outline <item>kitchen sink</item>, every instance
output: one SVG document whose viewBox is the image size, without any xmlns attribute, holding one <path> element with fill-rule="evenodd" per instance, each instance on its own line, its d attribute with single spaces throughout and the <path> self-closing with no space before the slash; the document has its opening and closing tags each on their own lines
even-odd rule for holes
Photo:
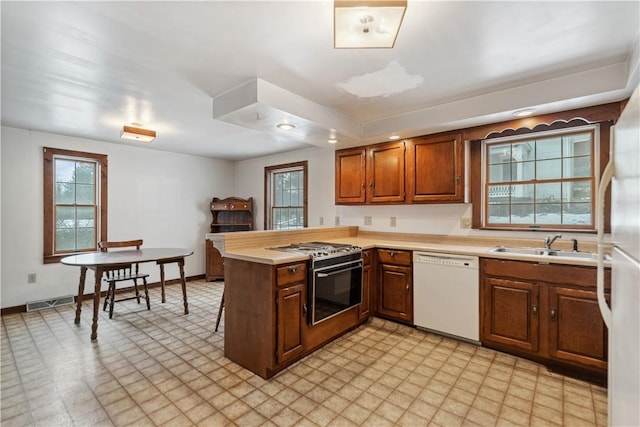
<svg viewBox="0 0 640 427">
<path fill-rule="evenodd" d="M 530 255 L 548 255 L 548 250 L 541 248 L 529 248 L 511 247 L 507 247 L 501 246 L 492 249 L 488 252 L 501 253 L 508 253 Z"/>
<path fill-rule="evenodd" d="M 527 255 L 544 256 L 561 257 L 597 260 L 597 253 L 587 252 L 582 252 L 559 250 L 548 250 L 544 248 L 509 247 L 499 246 L 489 250 L 489 252 L 498 253 L 518 254 Z M 604 255 L 604 260 L 609 261 L 611 260 L 611 255 L 606 253 Z"/>
</svg>

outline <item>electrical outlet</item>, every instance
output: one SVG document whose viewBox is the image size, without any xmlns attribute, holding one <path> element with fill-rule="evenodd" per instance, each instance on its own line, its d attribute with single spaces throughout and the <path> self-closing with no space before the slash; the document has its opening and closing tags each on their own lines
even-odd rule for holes
<svg viewBox="0 0 640 427">
<path fill-rule="evenodd" d="M 471 218 L 466 218 L 462 217 L 460 221 L 460 227 L 466 229 L 471 228 Z"/>
<path fill-rule="evenodd" d="M 324 217 L 319 217 L 319 225 L 324 225 Z"/>
<path fill-rule="evenodd" d="M 370 225 L 368 226 L 372 225 L 372 217 L 370 216 L 365 216 L 364 219 L 364 225 Z"/>
<path fill-rule="evenodd" d="M 31 273 L 27 275 L 29 276 L 28 277 L 27 282 L 28 284 L 32 284 L 36 283 L 37 277 L 36 273 Z"/>
<path fill-rule="evenodd" d="M 390 217 L 390 227 L 396 227 L 396 226 L 397 220 L 396 222 L 396 217 Z"/>
<path fill-rule="evenodd" d="M 335 226 L 339 226 L 340 224 L 340 218 L 341 217 L 337 216 L 335 218 Z"/>
</svg>

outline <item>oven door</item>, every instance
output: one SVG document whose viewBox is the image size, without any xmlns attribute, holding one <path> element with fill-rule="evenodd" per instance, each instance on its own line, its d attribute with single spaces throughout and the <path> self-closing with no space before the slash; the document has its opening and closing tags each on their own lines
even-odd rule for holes
<svg viewBox="0 0 640 427">
<path fill-rule="evenodd" d="M 310 304 L 311 308 L 309 322 L 312 326 L 316 324 L 349 309 L 354 306 L 360 304 L 362 300 L 362 260 L 356 260 L 315 269 L 312 276 L 310 295 Z"/>
</svg>

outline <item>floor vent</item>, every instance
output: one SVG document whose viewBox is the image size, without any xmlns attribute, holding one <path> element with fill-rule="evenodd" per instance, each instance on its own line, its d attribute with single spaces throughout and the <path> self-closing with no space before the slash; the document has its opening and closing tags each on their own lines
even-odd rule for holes
<svg viewBox="0 0 640 427">
<path fill-rule="evenodd" d="M 27 312 L 29 312 L 43 309 L 53 307 L 71 304 L 75 303 L 74 302 L 74 296 L 64 296 L 62 297 L 57 297 L 57 298 L 38 301 L 31 302 L 27 302 L 26 307 Z"/>
</svg>

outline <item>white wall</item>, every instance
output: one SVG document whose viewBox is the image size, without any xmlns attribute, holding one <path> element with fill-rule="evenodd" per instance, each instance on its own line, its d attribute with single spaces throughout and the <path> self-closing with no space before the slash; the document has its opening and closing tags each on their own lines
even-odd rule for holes
<svg viewBox="0 0 640 427">
<path fill-rule="evenodd" d="M 256 229 L 264 229 L 264 167 L 307 160 L 309 177 L 308 200 L 309 217 L 308 222 L 309 227 L 320 227 L 320 216 L 325 220 L 323 226 L 333 226 L 338 216 L 340 225 L 358 226 L 361 230 L 374 231 L 425 234 L 520 237 L 529 238 L 540 238 L 540 244 L 548 232 L 520 232 L 476 230 L 461 227 L 461 218 L 471 218 L 471 204 L 365 205 L 353 206 L 335 205 L 335 154 L 332 148 L 313 147 L 306 149 L 248 160 L 238 162 L 236 168 L 236 190 L 241 197 L 254 197 L 255 219 Z M 565 238 L 577 238 L 581 241 L 595 241 L 595 235 L 580 233 L 562 233 Z M 364 216 L 372 216 L 372 225 L 364 225 Z M 396 217 L 396 227 L 390 227 L 390 217 Z"/>
<path fill-rule="evenodd" d="M 329 148 L 325 149 L 317 147 L 294 151 L 237 162 L 236 167 L 236 187 L 237 195 L 241 197 L 254 197 L 254 221 L 255 229 L 264 230 L 264 167 L 308 160 L 308 227 L 320 227 L 320 217 L 324 217 L 324 226 L 333 226 L 333 219 L 335 215 L 334 194 L 334 164 L 335 160 L 334 151 Z"/>
<path fill-rule="evenodd" d="M 44 146 L 98 153 L 108 155 L 109 172 L 108 181 L 108 240 L 121 240 L 142 238 L 146 247 L 186 247 L 194 250 L 194 254 L 186 259 L 185 270 L 187 276 L 204 274 L 204 234 L 208 232 L 211 219 L 208 203 L 213 196 L 226 197 L 234 194 L 234 176 L 235 166 L 234 162 L 178 154 L 125 145 L 6 127 L 2 127 L 1 136 L 1 244 L 0 248 L 1 260 L 0 304 L 3 308 L 21 305 L 33 301 L 77 293 L 79 269 L 58 264 L 43 264 L 43 157 L 42 150 Z M 150 281 L 159 281 L 158 266 L 150 263 L 142 266 L 143 270 L 151 274 Z M 168 265 L 167 278 L 179 277 L 177 266 Z M 36 284 L 27 284 L 28 273 L 37 273 Z M 91 291 L 93 276 L 90 272 L 87 278 L 87 291 Z"/>
</svg>

